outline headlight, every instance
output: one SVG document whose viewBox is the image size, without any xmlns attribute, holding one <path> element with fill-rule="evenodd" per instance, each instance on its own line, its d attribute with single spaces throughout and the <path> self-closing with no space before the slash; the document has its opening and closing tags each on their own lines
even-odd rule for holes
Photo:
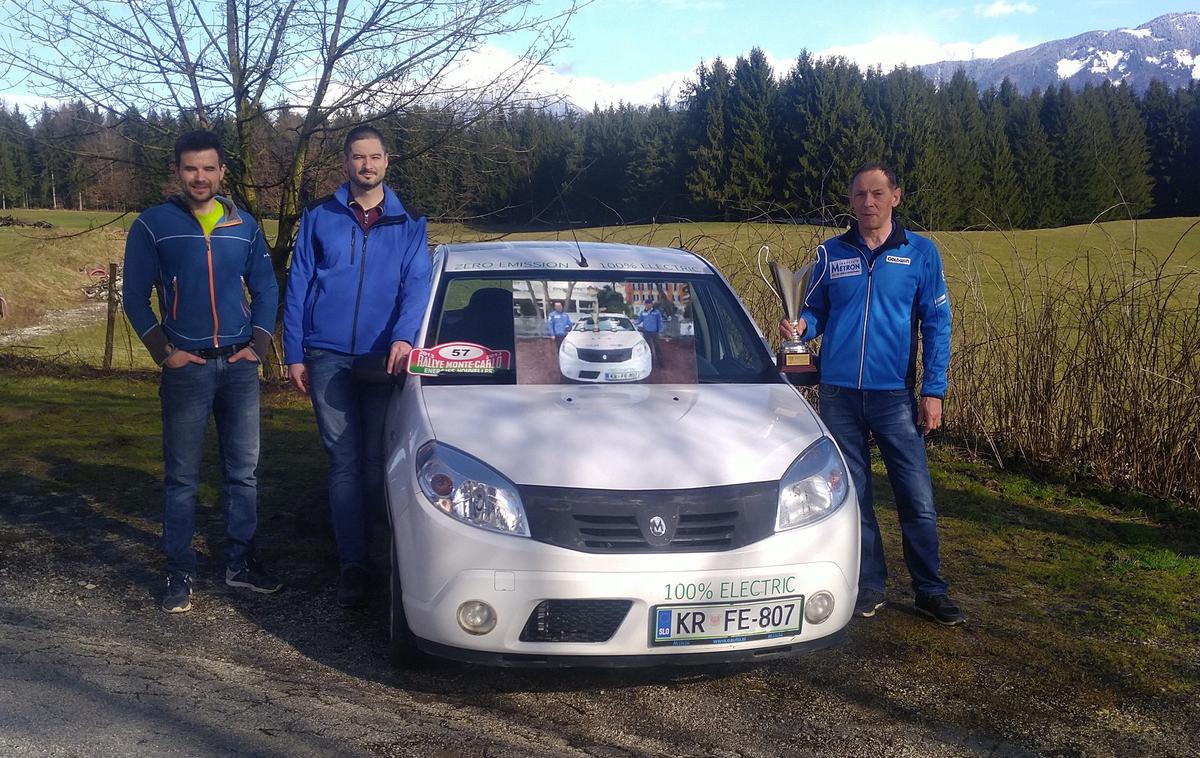
<svg viewBox="0 0 1200 758">
<path fill-rule="evenodd" d="M 648 350 L 647 344 L 643 341 L 636 344 L 633 349 L 632 356 L 641 356 L 645 354 Z"/>
<path fill-rule="evenodd" d="M 515 486 L 500 474 L 480 461 L 459 451 L 431 440 L 421 447 L 416 457 L 417 477 L 421 490 L 434 506 L 445 513 L 465 523 L 488 530 L 526 537 L 530 536 L 524 509 Z"/>
<path fill-rule="evenodd" d="M 574 358 L 578 358 L 578 353 L 576 347 L 571 343 L 564 340 L 561 346 L 561 351 L 568 356 Z"/>
<path fill-rule="evenodd" d="M 814 523 L 833 513 L 845 502 L 850 484 L 849 478 L 835 445 L 828 437 L 822 437 L 795 460 L 785 473 L 780 482 L 776 532 Z"/>
</svg>

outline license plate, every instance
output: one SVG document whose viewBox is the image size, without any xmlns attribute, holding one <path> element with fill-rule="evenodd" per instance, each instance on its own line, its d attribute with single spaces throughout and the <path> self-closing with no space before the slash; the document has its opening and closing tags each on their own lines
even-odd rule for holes
<svg viewBox="0 0 1200 758">
<path fill-rule="evenodd" d="M 736 642 L 793 635 L 800 632 L 804 598 L 800 595 L 766 600 L 726 604 L 707 604 L 656 606 L 651 610 L 652 642 L 656 645 L 682 645 Z"/>
<path fill-rule="evenodd" d="M 606 379 L 610 381 L 619 381 L 632 379 L 636 379 L 638 375 L 638 370 L 619 370 L 617 371 L 610 371 L 606 372 Z"/>
</svg>

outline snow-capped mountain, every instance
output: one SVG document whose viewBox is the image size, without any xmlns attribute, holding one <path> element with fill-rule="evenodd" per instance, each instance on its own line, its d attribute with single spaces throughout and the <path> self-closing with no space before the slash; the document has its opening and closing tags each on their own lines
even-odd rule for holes
<svg viewBox="0 0 1200 758">
<path fill-rule="evenodd" d="M 1044 90 L 1065 81 L 1075 89 L 1107 80 L 1116 83 L 1126 81 L 1136 92 L 1143 92 L 1153 79 L 1159 79 L 1172 88 L 1185 87 L 1194 79 L 1200 79 L 1200 12 L 1166 14 L 1136 28 L 1088 32 L 1068 39 L 1052 41 L 998 58 L 966 61 L 948 61 L 920 66 L 926 75 L 936 81 L 947 81 L 960 66 L 983 89 L 997 87 L 1006 76 L 1024 93 L 1036 87 Z"/>
</svg>

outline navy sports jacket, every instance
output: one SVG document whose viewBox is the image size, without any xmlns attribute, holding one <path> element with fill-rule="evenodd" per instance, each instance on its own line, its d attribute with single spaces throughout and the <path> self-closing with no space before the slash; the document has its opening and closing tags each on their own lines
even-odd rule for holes
<svg viewBox="0 0 1200 758">
<path fill-rule="evenodd" d="M 846 388 L 873 390 L 896 390 L 915 387 L 918 330 L 921 338 L 923 374 L 920 384 L 920 395 L 944 398 L 950 349 L 951 317 L 940 255 L 934 243 L 895 224 L 890 236 L 876 252 L 867 250 L 855 228 L 820 245 L 801 314 L 807 325 L 803 340 L 821 336 L 821 382 Z"/>
<path fill-rule="evenodd" d="M 386 185 L 383 214 L 365 233 L 350 205 L 349 183 L 338 188 L 333 194 L 308 205 L 302 216 L 289 272 L 284 312 L 284 359 L 287 364 L 303 362 L 303 347 L 322 348 L 353 355 L 387 351 L 393 341 L 402 340 L 414 345 L 429 297 L 431 268 L 424 217 L 412 217 L 395 194 Z"/>
<path fill-rule="evenodd" d="M 170 355 L 171 345 L 186 350 L 220 347 L 250 342 L 260 361 L 265 359 L 274 328 L 278 303 L 278 288 L 261 229 L 254 219 L 223 197 L 217 197 L 225 215 L 208 237 L 182 197 L 176 195 L 164 203 L 145 210 L 134 222 L 127 236 L 124 267 L 123 306 L 129 321 L 159 365 Z M 157 289 L 161 322 L 149 305 L 150 290 Z"/>
</svg>

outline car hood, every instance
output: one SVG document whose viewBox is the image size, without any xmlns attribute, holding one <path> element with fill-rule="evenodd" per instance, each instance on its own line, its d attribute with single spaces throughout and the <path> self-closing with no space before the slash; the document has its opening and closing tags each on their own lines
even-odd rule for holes
<svg viewBox="0 0 1200 758">
<path fill-rule="evenodd" d="M 569 343 L 578 348 L 591 349 L 619 349 L 631 347 L 644 340 L 639 332 L 625 332 L 583 330 L 570 332 L 565 338 L 565 342 Z"/>
<path fill-rule="evenodd" d="M 435 438 L 485 462 L 517 484 L 625 490 L 689 488 L 777 480 L 794 460 L 823 433 L 814 413 L 791 386 L 771 385 L 422 386 L 425 410 Z"/>
</svg>

